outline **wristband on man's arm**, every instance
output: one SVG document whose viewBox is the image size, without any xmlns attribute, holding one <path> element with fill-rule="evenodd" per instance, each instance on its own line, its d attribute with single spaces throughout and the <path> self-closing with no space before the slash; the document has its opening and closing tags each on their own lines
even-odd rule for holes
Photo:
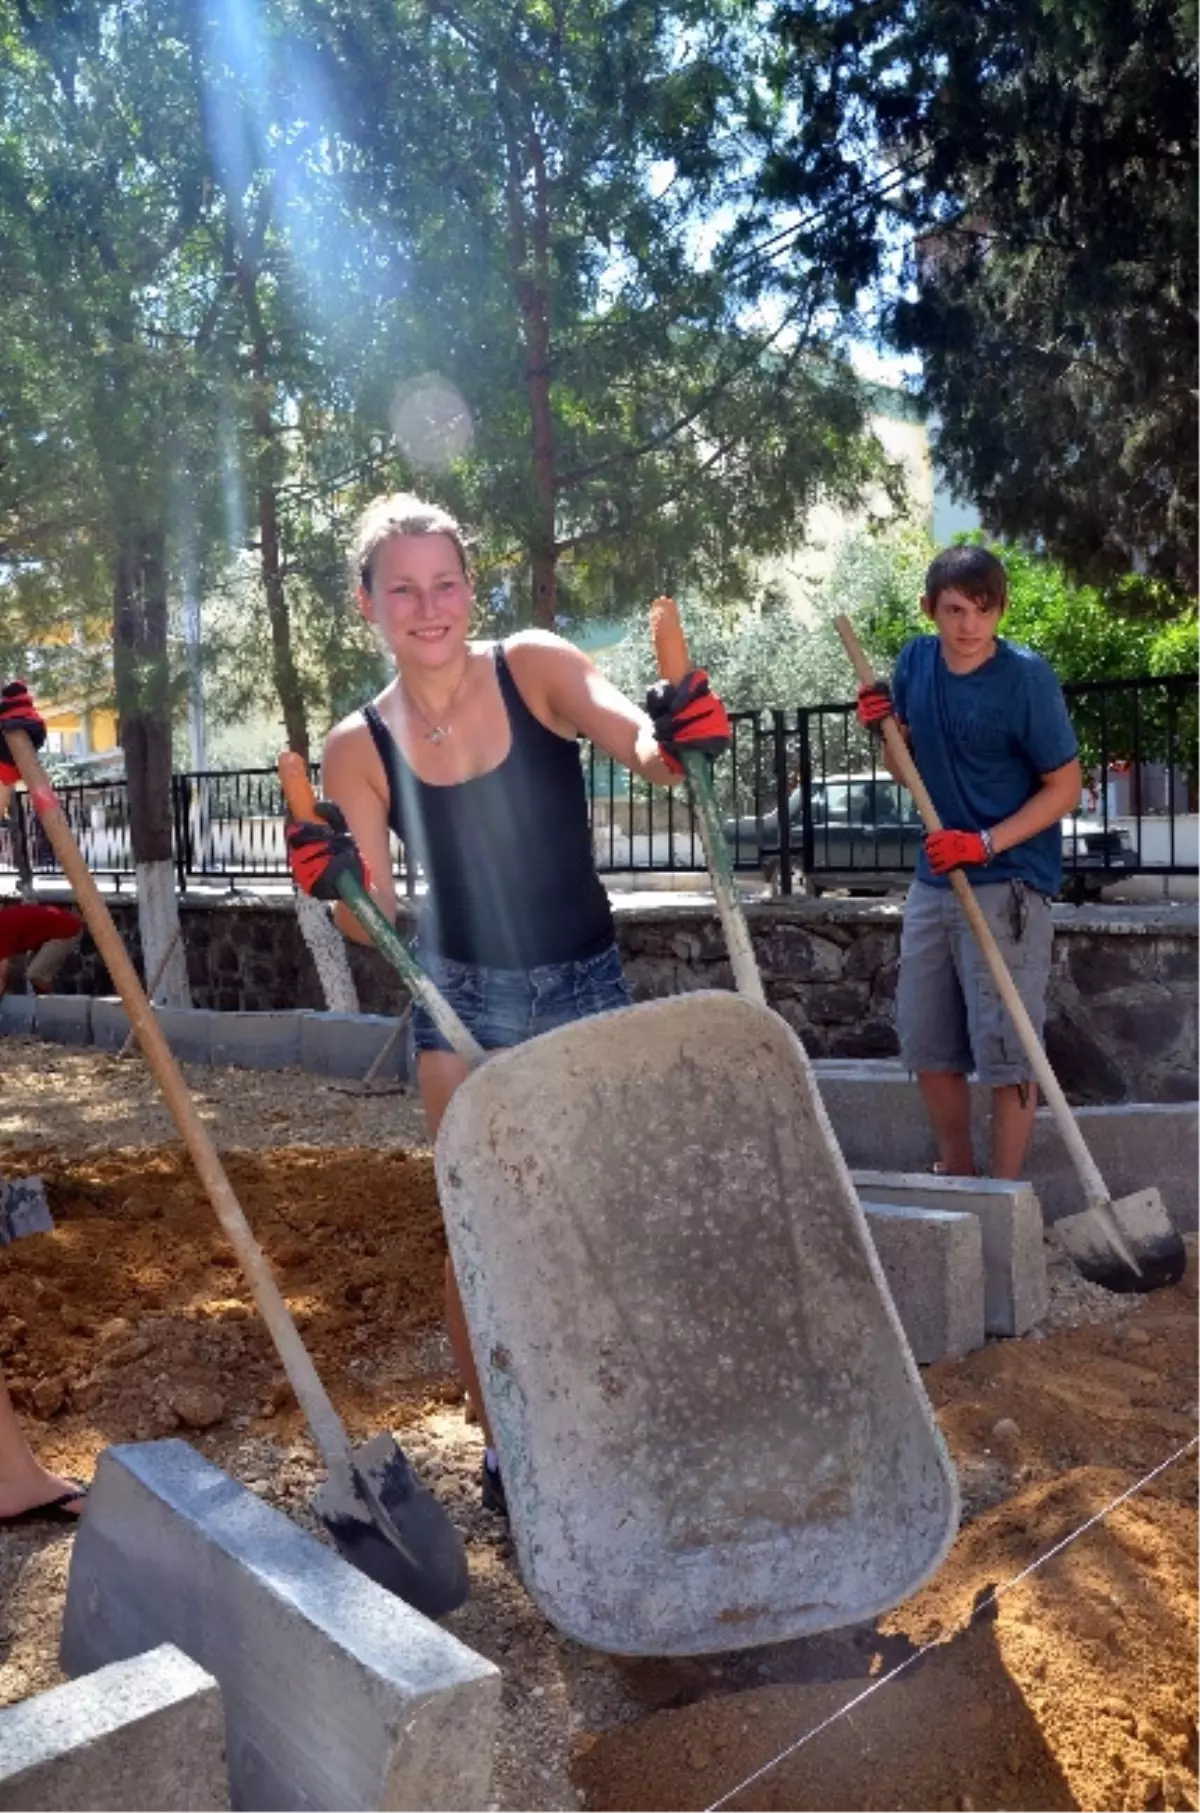
<svg viewBox="0 0 1200 1813">
<path fill-rule="evenodd" d="M 985 864 L 990 865 L 996 855 L 990 831 L 983 828 L 979 833 L 985 854 Z"/>
</svg>

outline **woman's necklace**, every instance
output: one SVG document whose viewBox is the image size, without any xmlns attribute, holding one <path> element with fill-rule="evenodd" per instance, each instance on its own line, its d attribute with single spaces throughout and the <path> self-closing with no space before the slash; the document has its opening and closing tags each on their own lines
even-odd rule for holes
<svg viewBox="0 0 1200 1813">
<path fill-rule="evenodd" d="M 469 657 L 459 680 L 442 709 L 443 722 L 434 722 L 423 709 L 401 676 L 401 687 L 405 700 L 425 726 L 424 739 L 435 745 L 439 744 L 451 734 L 453 726 L 448 720 L 469 673 L 471 664 Z"/>
</svg>

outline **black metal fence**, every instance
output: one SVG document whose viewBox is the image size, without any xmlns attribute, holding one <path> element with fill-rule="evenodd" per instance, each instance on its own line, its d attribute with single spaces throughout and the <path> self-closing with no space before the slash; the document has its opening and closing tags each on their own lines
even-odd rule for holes
<svg viewBox="0 0 1200 1813">
<path fill-rule="evenodd" d="M 843 887 L 873 892 L 900 885 L 915 866 L 922 830 L 913 801 L 881 768 L 878 743 L 859 728 L 852 705 L 838 703 L 782 711 L 734 713 L 731 755 L 715 767 L 715 784 L 729 850 L 738 870 L 762 873 L 783 892 Z M 1063 825 L 1067 894 L 1078 898 L 1124 876 L 1197 874 L 1197 677 L 1171 676 L 1072 685 L 1065 688 L 1080 742 L 1087 786 L 1079 812 Z M 197 881 L 241 885 L 287 876 L 282 797 L 274 769 L 177 774 L 172 781 L 174 851 L 180 889 Z M 651 786 L 586 742 L 582 752 L 597 863 L 602 874 L 696 873 L 705 866 L 697 828 L 683 794 Z M 132 875 L 125 782 L 60 786 L 58 795 L 90 867 L 119 886 Z M 56 861 L 22 794 L 12 800 L 8 828 L 0 830 L 0 871 L 54 874 Z M 401 858 L 396 874 L 412 889 Z"/>
</svg>

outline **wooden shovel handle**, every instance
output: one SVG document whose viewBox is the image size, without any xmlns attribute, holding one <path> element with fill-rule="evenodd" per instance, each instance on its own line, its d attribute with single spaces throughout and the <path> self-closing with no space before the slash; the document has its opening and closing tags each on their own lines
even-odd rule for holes
<svg viewBox="0 0 1200 1813">
<path fill-rule="evenodd" d="M 316 1441 L 331 1472 L 346 1472 L 348 1447 L 345 1430 L 301 1342 L 291 1315 L 228 1179 L 210 1135 L 198 1115 L 185 1082 L 103 898 L 75 840 L 53 788 L 25 731 L 7 729 L 4 736 L 55 855 L 72 887 L 95 942 L 124 1005 L 149 1065 L 226 1235 L 232 1245 Z"/>
<path fill-rule="evenodd" d="M 690 664 L 686 640 L 675 600 L 661 595 L 650 605 L 650 621 L 657 666 L 660 676 L 673 684 L 678 683 L 689 670 Z"/>
<path fill-rule="evenodd" d="M 317 799 L 304 758 L 297 753 L 289 750 L 280 754 L 277 765 L 282 790 L 289 812 L 298 823 L 318 822 Z"/>
<path fill-rule="evenodd" d="M 991 929 L 961 868 L 950 871 L 949 882 L 978 942 L 993 981 L 1012 1020 L 1043 1095 L 1054 1116 L 1091 1205 L 1108 1203 L 1107 1186 L 1082 1136 Z M 885 746 L 898 777 L 913 795 L 927 832 L 942 830 L 942 823 L 894 717 L 887 717 L 882 726 Z M 861 685 L 871 685 L 878 679 L 848 619 L 839 614 L 834 623 Z"/>
</svg>

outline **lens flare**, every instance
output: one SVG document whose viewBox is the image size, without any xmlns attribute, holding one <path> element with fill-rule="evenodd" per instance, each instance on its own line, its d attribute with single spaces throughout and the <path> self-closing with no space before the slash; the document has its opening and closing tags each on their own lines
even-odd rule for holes
<svg viewBox="0 0 1200 1813">
<path fill-rule="evenodd" d="M 416 467 L 428 470 L 444 470 L 469 452 L 474 439 L 474 425 L 470 410 L 461 393 L 453 383 L 439 374 L 428 372 L 400 384 L 393 399 L 390 417 L 393 436 L 402 453 Z"/>
</svg>

